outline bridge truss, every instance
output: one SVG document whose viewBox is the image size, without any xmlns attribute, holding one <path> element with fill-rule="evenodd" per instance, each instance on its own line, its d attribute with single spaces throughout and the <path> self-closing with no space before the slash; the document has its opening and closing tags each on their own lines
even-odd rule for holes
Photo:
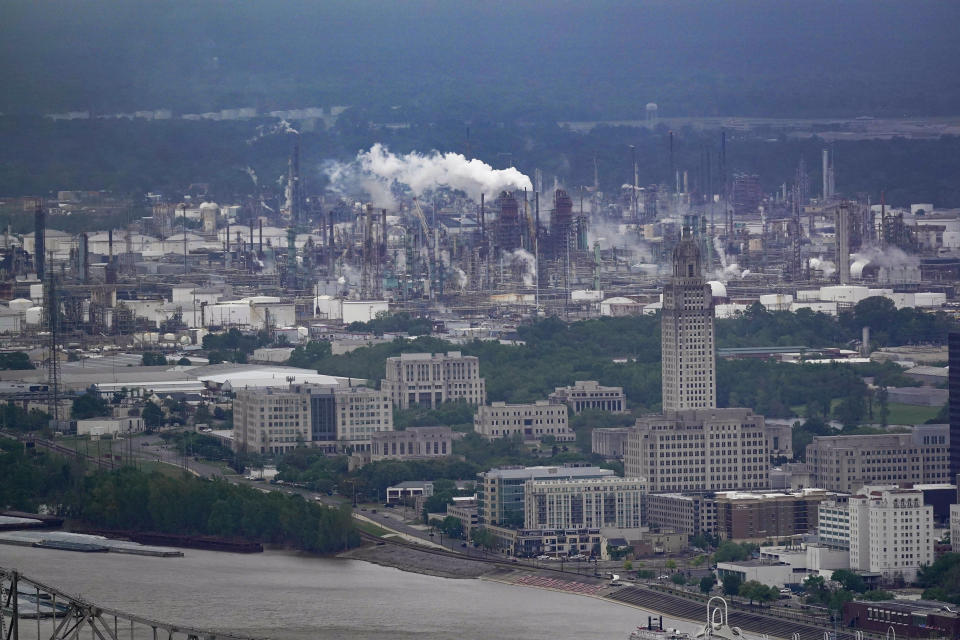
<svg viewBox="0 0 960 640">
<path fill-rule="evenodd" d="M 85 640 L 88 636 L 93 640 L 256 640 L 218 631 L 197 629 L 158 621 L 97 605 L 82 598 L 64 592 L 13 570 L 0 567 L 0 640 Z"/>
</svg>

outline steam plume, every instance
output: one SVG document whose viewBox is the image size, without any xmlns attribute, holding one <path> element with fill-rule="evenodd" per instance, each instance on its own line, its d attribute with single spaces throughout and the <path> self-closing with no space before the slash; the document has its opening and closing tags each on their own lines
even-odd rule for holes
<svg viewBox="0 0 960 640">
<path fill-rule="evenodd" d="M 439 187 L 446 187 L 465 192 L 469 198 L 479 202 L 480 193 L 495 194 L 505 190 L 532 188 L 531 180 L 515 168 L 499 170 L 477 159 L 468 160 L 461 154 L 434 151 L 428 154 L 413 152 L 403 155 L 397 155 L 389 151 L 386 146 L 377 143 L 368 151 L 361 151 L 351 163 L 334 163 L 326 167 L 332 189 L 345 195 L 353 194 L 358 188 L 371 197 L 374 206 L 392 208 L 397 204 L 391 190 L 395 187 L 406 188 L 418 197 Z"/>
</svg>

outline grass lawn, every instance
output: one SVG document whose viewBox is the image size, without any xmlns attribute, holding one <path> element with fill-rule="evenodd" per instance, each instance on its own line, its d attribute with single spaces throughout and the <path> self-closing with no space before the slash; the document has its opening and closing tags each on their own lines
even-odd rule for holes
<svg viewBox="0 0 960 640">
<path fill-rule="evenodd" d="M 888 407 L 889 411 L 888 424 L 900 424 L 905 425 L 920 424 L 935 417 L 940 411 L 940 407 L 932 407 L 911 405 L 896 403 L 889 403 Z M 877 415 L 876 406 L 873 414 Z"/>
<path fill-rule="evenodd" d="M 375 524 L 360 520 L 355 519 L 354 524 L 357 528 L 371 535 L 378 537 L 383 537 L 392 533 Z"/>
</svg>

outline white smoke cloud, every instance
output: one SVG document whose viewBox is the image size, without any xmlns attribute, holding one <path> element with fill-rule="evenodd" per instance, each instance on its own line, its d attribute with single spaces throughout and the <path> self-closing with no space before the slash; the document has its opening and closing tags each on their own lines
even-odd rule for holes
<svg viewBox="0 0 960 640">
<path fill-rule="evenodd" d="M 463 270 L 458 267 L 454 267 L 454 275 L 456 279 L 458 289 L 463 292 L 466 288 L 468 283 L 468 276 Z"/>
<path fill-rule="evenodd" d="M 521 276 L 525 286 L 533 286 L 536 272 L 536 259 L 532 254 L 523 249 L 519 248 L 510 253 L 509 255 L 512 268 L 517 270 Z"/>
<path fill-rule="evenodd" d="M 820 270 L 825 278 L 830 278 L 836 271 L 836 266 L 834 262 L 815 257 L 810 259 L 809 264 L 811 270 Z"/>
<path fill-rule="evenodd" d="M 414 152 L 403 155 L 394 154 L 383 144 L 377 143 L 368 151 L 361 151 L 353 162 L 347 163 L 331 163 L 325 167 L 332 189 L 337 192 L 347 194 L 362 190 L 372 199 L 374 206 L 392 208 L 396 206 L 393 188 L 408 189 L 416 198 L 441 187 L 464 191 L 470 199 L 478 203 L 481 193 L 495 195 L 501 191 L 526 188 L 532 190 L 531 180 L 515 168 L 499 170 L 477 159 L 467 160 L 462 154 L 433 152 L 426 154 Z"/>
<path fill-rule="evenodd" d="M 721 260 L 724 265 L 720 269 L 716 269 L 707 277 L 711 280 L 717 280 L 725 283 L 731 280 L 740 279 L 750 274 L 750 270 L 741 270 L 738 264 L 734 262 L 727 264 L 725 257 Z"/>
<path fill-rule="evenodd" d="M 917 257 L 906 253 L 898 247 L 893 246 L 889 246 L 882 249 L 878 247 L 873 246 L 851 255 L 851 261 L 857 261 L 862 260 L 869 264 L 874 264 L 880 267 L 891 268 L 914 267 L 918 267 L 921 261 Z"/>
<path fill-rule="evenodd" d="M 250 145 L 267 136 L 276 135 L 292 134 L 299 135 L 299 131 L 292 127 L 289 122 L 281 118 L 278 122 L 270 125 L 259 125 L 256 129 L 256 133 L 253 137 L 246 140 L 246 144 Z"/>
</svg>

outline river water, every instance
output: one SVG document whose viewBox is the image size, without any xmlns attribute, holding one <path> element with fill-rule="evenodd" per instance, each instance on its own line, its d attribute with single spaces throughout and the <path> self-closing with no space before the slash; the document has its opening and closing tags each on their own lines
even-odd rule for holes
<svg viewBox="0 0 960 640">
<path fill-rule="evenodd" d="M 356 560 L 317 558 L 276 551 L 250 555 L 186 550 L 183 558 L 158 558 L 108 553 L 89 554 L 0 545 L 0 566 L 17 569 L 28 576 L 105 606 L 166 622 L 278 640 L 325 639 L 528 640 L 586 639 L 595 640 L 624 640 L 635 626 L 647 623 L 647 612 L 593 598 L 475 579 L 446 579 L 406 572 Z M 36 635 L 36 622 L 24 621 L 21 636 Z M 692 632 L 694 624 L 665 620 L 665 625 Z"/>
</svg>

